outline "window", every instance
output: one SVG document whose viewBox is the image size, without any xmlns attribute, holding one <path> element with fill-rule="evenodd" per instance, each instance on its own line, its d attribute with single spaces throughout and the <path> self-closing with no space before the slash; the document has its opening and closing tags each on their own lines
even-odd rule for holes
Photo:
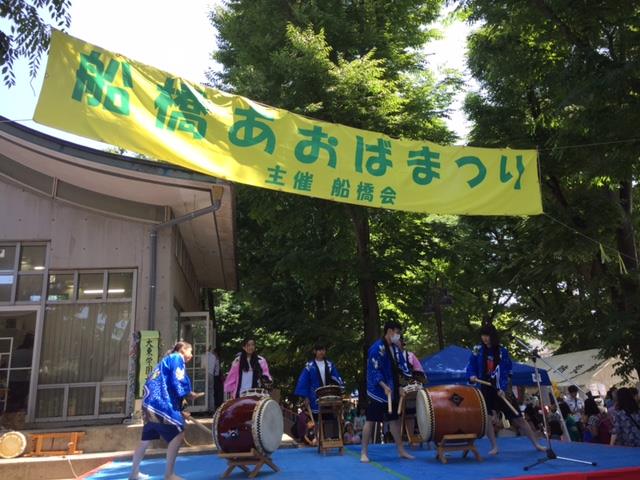
<svg viewBox="0 0 640 480">
<path fill-rule="evenodd" d="M 46 267 L 46 246 L 41 245 L 39 246 L 24 246 L 21 248 L 20 261 L 20 272 L 43 271 Z"/>
<path fill-rule="evenodd" d="M 5 270 L 15 270 L 15 265 L 16 247 L 14 246 L 4 245 L 0 247 L 0 271 Z"/>
<path fill-rule="evenodd" d="M 133 272 L 110 272 L 108 275 L 108 280 L 107 299 L 131 299 L 132 287 Z"/>
<path fill-rule="evenodd" d="M 16 301 L 35 302 L 40 302 L 42 298 L 43 283 L 43 275 L 20 275 L 18 278 L 17 294 Z"/>
<path fill-rule="evenodd" d="M 48 284 L 48 292 L 47 301 L 65 301 L 74 300 L 74 294 L 75 274 L 70 274 L 60 273 L 58 274 L 50 274 Z"/>
<path fill-rule="evenodd" d="M 78 297 L 78 300 L 101 300 L 104 296 L 104 273 L 79 273 Z"/>
<path fill-rule="evenodd" d="M 44 280 L 47 267 L 47 244 L 12 243 L 0 245 L 0 303 L 39 303 L 43 300 Z"/>
<path fill-rule="evenodd" d="M 4 273 L 0 275 L 0 302 L 10 302 L 12 299 L 12 293 L 14 281 L 15 276 L 12 274 L 8 274 Z"/>
<path fill-rule="evenodd" d="M 128 381 L 129 344 L 133 312 L 135 270 L 104 270 L 98 271 L 51 272 L 48 276 L 47 303 L 44 322 L 40 360 L 39 382 L 36 403 L 36 419 L 93 418 L 104 416 L 124 416 Z"/>
</svg>

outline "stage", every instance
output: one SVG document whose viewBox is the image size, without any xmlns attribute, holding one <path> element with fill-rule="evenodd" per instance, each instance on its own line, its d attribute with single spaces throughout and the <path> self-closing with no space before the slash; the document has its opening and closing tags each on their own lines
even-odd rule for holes
<svg viewBox="0 0 640 480">
<path fill-rule="evenodd" d="M 410 450 L 417 460 L 400 460 L 393 445 L 371 445 L 370 450 L 371 464 L 362 464 L 359 460 L 359 446 L 348 446 L 343 456 L 336 454 L 320 455 L 312 448 L 291 448 L 278 450 L 272 458 L 282 471 L 275 473 L 265 466 L 256 478 L 269 478 L 273 480 L 311 480 L 364 479 L 368 480 L 389 479 L 412 479 L 447 480 L 470 479 L 477 480 L 505 478 L 558 480 L 562 479 L 579 480 L 640 479 L 640 449 L 590 444 L 553 442 L 556 455 L 587 461 L 597 462 L 597 467 L 556 459 L 537 466 L 528 471 L 522 469 L 546 455 L 534 450 L 526 437 L 498 438 L 500 453 L 496 456 L 488 457 L 489 444 L 487 439 L 482 439 L 477 442 L 483 461 L 478 463 L 471 454 L 463 460 L 460 453 L 448 454 L 448 464 L 442 464 L 435 459 L 435 450 L 419 449 Z M 220 477 L 226 468 L 226 462 L 212 454 L 178 456 L 175 473 L 189 480 L 209 480 Z M 85 477 L 96 480 L 127 479 L 130 469 L 130 461 L 109 462 Z M 144 460 L 140 471 L 156 479 L 163 479 L 164 458 Z M 246 474 L 237 469 L 230 477 L 234 479 L 247 478 Z"/>
</svg>

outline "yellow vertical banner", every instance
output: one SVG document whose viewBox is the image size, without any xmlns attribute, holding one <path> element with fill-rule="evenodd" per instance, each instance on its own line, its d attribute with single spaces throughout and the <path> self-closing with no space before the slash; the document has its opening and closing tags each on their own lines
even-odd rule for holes
<svg viewBox="0 0 640 480">
<path fill-rule="evenodd" d="M 417 212 L 478 215 L 532 215 L 542 213 L 536 150 L 495 149 L 439 145 L 431 142 L 397 139 L 378 133 L 312 119 L 197 84 L 92 45 L 54 30 L 45 79 L 34 117 L 38 123 L 117 146 L 226 180 L 281 191 L 359 205 Z"/>
<path fill-rule="evenodd" d="M 139 362 L 138 397 L 142 397 L 144 386 L 147 378 L 159 361 L 159 347 L 160 335 L 158 331 L 148 331 L 144 330 L 140 332 L 140 349 Z"/>
</svg>

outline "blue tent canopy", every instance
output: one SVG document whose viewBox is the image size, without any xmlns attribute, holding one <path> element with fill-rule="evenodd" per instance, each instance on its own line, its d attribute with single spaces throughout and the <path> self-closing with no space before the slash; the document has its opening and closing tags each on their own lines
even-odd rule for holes
<svg viewBox="0 0 640 480">
<path fill-rule="evenodd" d="M 471 354 L 471 350 L 459 346 L 451 345 L 441 351 L 422 359 L 421 363 L 428 379 L 428 386 L 432 386 L 448 384 L 467 384 L 466 371 L 466 367 Z M 532 386 L 536 385 L 535 378 L 535 369 L 531 366 L 513 361 L 513 371 L 512 382 L 513 386 Z M 539 368 L 540 379 L 542 385 L 551 385 L 547 371 Z"/>
</svg>

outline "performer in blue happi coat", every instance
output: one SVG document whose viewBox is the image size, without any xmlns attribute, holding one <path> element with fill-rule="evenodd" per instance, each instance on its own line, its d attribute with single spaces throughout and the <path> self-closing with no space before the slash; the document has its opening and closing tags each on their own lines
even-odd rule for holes
<svg viewBox="0 0 640 480">
<path fill-rule="evenodd" d="M 326 347 L 323 343 L 318 343 L 313 347 L 314 359 L 307 362 L 299 377 L 294 394 L 305 399 L 305 405 L 309 405 L 314 414 L 318 414 L 318 406 L 316 394 L 316 389 L 323 386 L 330 385 L 344 385 L 344 382 L 339 373 L 334 363 L 326 359 Z"/>
<path fill-rule="evenodd" d="M 492 447 L 488 454 L 493 455 L 498 453 L 496 437 L 491 416 L 501 411 L 508 420 L 516 425 L 520 431 L 525 433 L 536 449 L 546 452 L 546 448 L 538 443 L 530 426 L 523 418 L 521 413 L 514 413 L 509 406 L 509 378 L 512 374 L 512 362 L 506 348 L 500 345 L 498 333 L 493 325 L 489 324 L 482 327 L 480 331 L 481 343 L 475 346 L 469 359 L 466 371 L 469 382 L 474 384 L 478 379 L 491 384 L 481 384 L 480 389 L 485 401 L 486 406 L 489 413 L 489 420 L 486 431 Z"/>
<path fill-rule="evenodd" d="M 407 380 L 411 376 L 404 357 L 398 347 L 402 331 L 400 324 L 394 321 L 385 323 L 383 337 L 377 341 L 369 348 L 367 366 L 367 387 L 368 405 L 366 411 L 366 420 L 363 430 L 362 439 L 361 462 L 370 462 L 368 455 L 368 446 L 374 423 L 388 421 L 390 430 L 395 442 L 400 457 L 408 459 L 415 459 L 403 447 L 399 416 L 397 410 L 400 397 L 404 396 L 404 392 L 400 387 L 400 379 L 403 375 Z M 392 398 L 392 412 L 388 413 L 388 397 Z"/>
<path fill-rule="evenodd" d="M 139 466 L 151 441 L 161 437 L 168 443 L 166 459 L 165 479 L 178 480 L 182 478 L 175 475 L 174 468 L 178 450 L 184 437 L 185 419 L 189 416 L 188 412 L 182 412 L 183 401 L 193 399 L 203 395 L 192 392 L 190 380 L 186 370 L 186 365 L 192 358 L 192 346 L 186 342 L 178 342 L 156 366 L 149 375 L 143 389 L 142 411 L 144 423 L 141 442 L 134 454 L 132 469 L 129 479 L 149 478 L 139 472 Z"/>
</svg>

